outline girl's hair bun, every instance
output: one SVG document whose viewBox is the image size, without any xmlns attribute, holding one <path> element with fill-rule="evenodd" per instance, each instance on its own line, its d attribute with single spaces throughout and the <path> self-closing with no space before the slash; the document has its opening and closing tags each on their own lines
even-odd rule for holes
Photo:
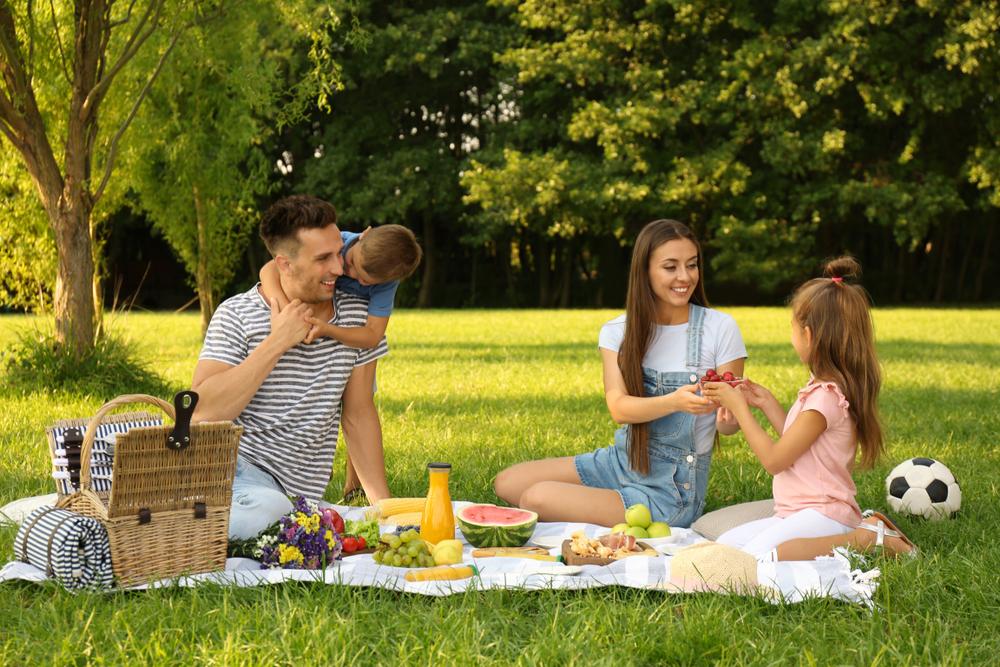
<svg viewBox="0 0 1000 667">
<path fill-rule="evenodd" d="M 861 267 L 858 261 L 854 258 L 850 256 L 842 256 L 827 261 L 824 267 L 824 277 L 829 278 L 835 278 L 855 280 L 859 278 L 861 274 Z"/>
</svg>

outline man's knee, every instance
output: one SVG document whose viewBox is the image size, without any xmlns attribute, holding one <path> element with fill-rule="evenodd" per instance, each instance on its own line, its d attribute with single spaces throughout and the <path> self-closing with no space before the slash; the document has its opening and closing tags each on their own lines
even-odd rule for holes
<svg viewBox="0 0 1000 667">
<path fill-rule="evenodd" d="M 264 487 L 256 487 L 241 493 L 234 493 L 233 500 L 231 507 L 229 533 L 231 539 L 247 539 L 255 536 L 292 510 L 292 504 L 286 495 L 279 491 Z"/>
</svg>

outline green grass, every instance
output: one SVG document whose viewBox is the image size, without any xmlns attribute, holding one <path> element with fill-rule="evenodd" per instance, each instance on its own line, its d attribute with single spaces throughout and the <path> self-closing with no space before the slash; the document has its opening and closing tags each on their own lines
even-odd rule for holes
<svg viewBox="0 0 1000 667">
<path fill-rule="evenodd" d="M 0 664 L 134 663 L 221 664 L 608 664 L 718 663 L 731 664 L 995 664 L 1000 647 L 996 625 L 1000 612 L 1000 557 L 998 483 L 1000 476 L 1000 310 L 878 310 L 876 322 L 886 382 L 881 404 L 889 436 L 889 457 L 875 469 L 857 474 L 861 506 L 884 508 L 882 480 L 894 463 L 914 455 L 930 455 L 947 462 L 962 484 L 965 502 L 959 518 L 945 522 L 899 521 L 925 554 L 914 562 L 883 562 L 877 612 L 825 599 L 784 607 L 753 599 L 707 595 L 682 596 L 614 588 L 575 592 L 484 592 L 437 599 L 378 590 L 295 584 L 253 589 L 203 588 L 75 596 L 56 587 L 16 583 L 0 586 Z M 394 315 L 390 329 L 392 354 L 380 362 L 377 400 L 382 414 L 390 487 L 399 496 L 425 493 L 427 461 L 451 461 L 453 498 L 495 502 L 490 480 L 505 466 L 524 459 L 581 452 L 610 442 L 613 425 L 603 404 L 596 336 L 612 311 L 404 311 Z M 107 397 L 43 388 L 27 393 L 0 378 L 0 503 L 52 490 L 43 428 L 55 419 L 90 415 Z M 788 312 L 777 308 L 729 309 L 740 324 L 751 354 L 746 374 L 769 386 L 786 403 L 807 378 L 788 341 Z M 197 316 L 133 313 L 115 323 L 173 388 L 188 384 L 200 344 Z M 726 441 L 713 466 L 708 508 L 770 496 L 770 480 L 739 437 Z M 31 317 L 1 316 L 0 350 L 14 343 L 17 332 L 37 325 Z M 14 530 L 0 527 L 0 562 L 11 559 Z M 343 480 L 343 460 L 339 456 L 327 498 L 336 499 Z"/>
</svg>

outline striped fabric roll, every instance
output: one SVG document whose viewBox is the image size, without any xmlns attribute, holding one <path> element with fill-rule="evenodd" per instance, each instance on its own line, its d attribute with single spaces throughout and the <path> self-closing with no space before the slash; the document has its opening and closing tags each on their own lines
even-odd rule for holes
<svg viewBox="0 0 1000 667">
<path fill-rule="evenodd" d="M 159 426 L 163 424 L 162 418 L 154 420 L 100 424 L 97 428 L 91 458 L 92 489 L 97 492 L 106 492 L 111 490 L 114 447 L 116 436 L 133 428 Z M 79 473 L 79 443 L 76 449 L 75 466 L 71 466 L 70 458 L 73 453 L 67 449 L 66 441 L 68 435 L 76 435 L 78 444 L 81 440 L 86 427 L 59 427 L 52 429 L 53 441 L 56 447 L 52 452 L 54 469 L 52 476 L 57 480 L 58 492 L 62 495 L 70 495 L 78 490 L 74 478 L 74 468 L 77 477 Z"/>
<path fill-rule="evenodd" d="M 39 508 L 27 516 L 21 525 L 14 542 L 14 551 L 17 558 L 45 571 L 48 576 L 55 578 L 69 590 L 88 588 L 107 588 L 113 585 L 113 575 L 109 537 L 105 528 L 99 521 L 68 510 L 48 506 Z"/>
</svg>

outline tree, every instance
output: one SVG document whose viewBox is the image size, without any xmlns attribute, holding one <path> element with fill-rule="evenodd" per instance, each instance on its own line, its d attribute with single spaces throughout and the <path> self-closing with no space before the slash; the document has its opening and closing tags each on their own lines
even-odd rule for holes
<svg viewBox="0 0 1000 667">
<path fill-rule="evenodd" d="M 47 11 L 31 1 L 0 0 L 0 132 L 21 156 L 52 229 L 57 253 L 57 274 L 53 298 L 57 340 L 81 354 L 93 348 L 97 317 L 92 292 L 95 274 L 92 250 L 92 214 L 113 176 L 118 148 L 129 126 L 163 66 L 186 30 L 219 14 L 220 2 L 167 3 L 162 0 L 123 3 L 112 0 L 76 0 L 72 7 L 50 3 Z M 138 54 L 155 46 L 157 54 L 150 69 L 140 73 L 127 71 Z"/>
<path fill-rule="evenodd" d="M 465 213 L 459 177 L 467 156 L 476 152 L 486 143 L 494 118 L 505 104 L 495 73 L 493 54 L 504 47 L 514 27 L 505 22 L 495 6 L 475 0 L 406 4 L 351 2 L 336 10 L 360 29 L 345 41 L 338 60 L 343 67 L 344 90 L 333 98 L 332 114 L 315 118 L 312 133 L 293 164 L 296 188 L 326 197 L 335 203 L 345 226 L 358 228 L 382 222 L 402 223 L 416 230 L 425 251 L 417 303 L 426 307 L 448 282 L 446 259 L 464 232 L 461 222 Z"/>
<path fill-rule="evenodd" d="M 279 126 L 300 117 L 306 104 L 313 102 L 319 93 L 337 85 L 338 70 L 312 56 L 312 69 L 295 53 L 307 51 L 311 38 L 314 54 L 324 50 L 321 40 L 334 28 L 336 18 L 321 6 L 310 2 L 284 2 L 279 10 L 272 2 L 244 2 L 230 9 L 224 23 L 193 28 L 184 48 L 164 68 L 146 106 L 138 116 L 135 131 L 146 138 L 135 143 L 125 162 L 138 208 L 146 213 L 188 270 L 199 298 L 204 332 L 219 301 L 220 293 L 242 260 L 248 237 L 257 218 L 255 199 L 272 188 L 274 167 L 261 148 Z"/>
</svg>

